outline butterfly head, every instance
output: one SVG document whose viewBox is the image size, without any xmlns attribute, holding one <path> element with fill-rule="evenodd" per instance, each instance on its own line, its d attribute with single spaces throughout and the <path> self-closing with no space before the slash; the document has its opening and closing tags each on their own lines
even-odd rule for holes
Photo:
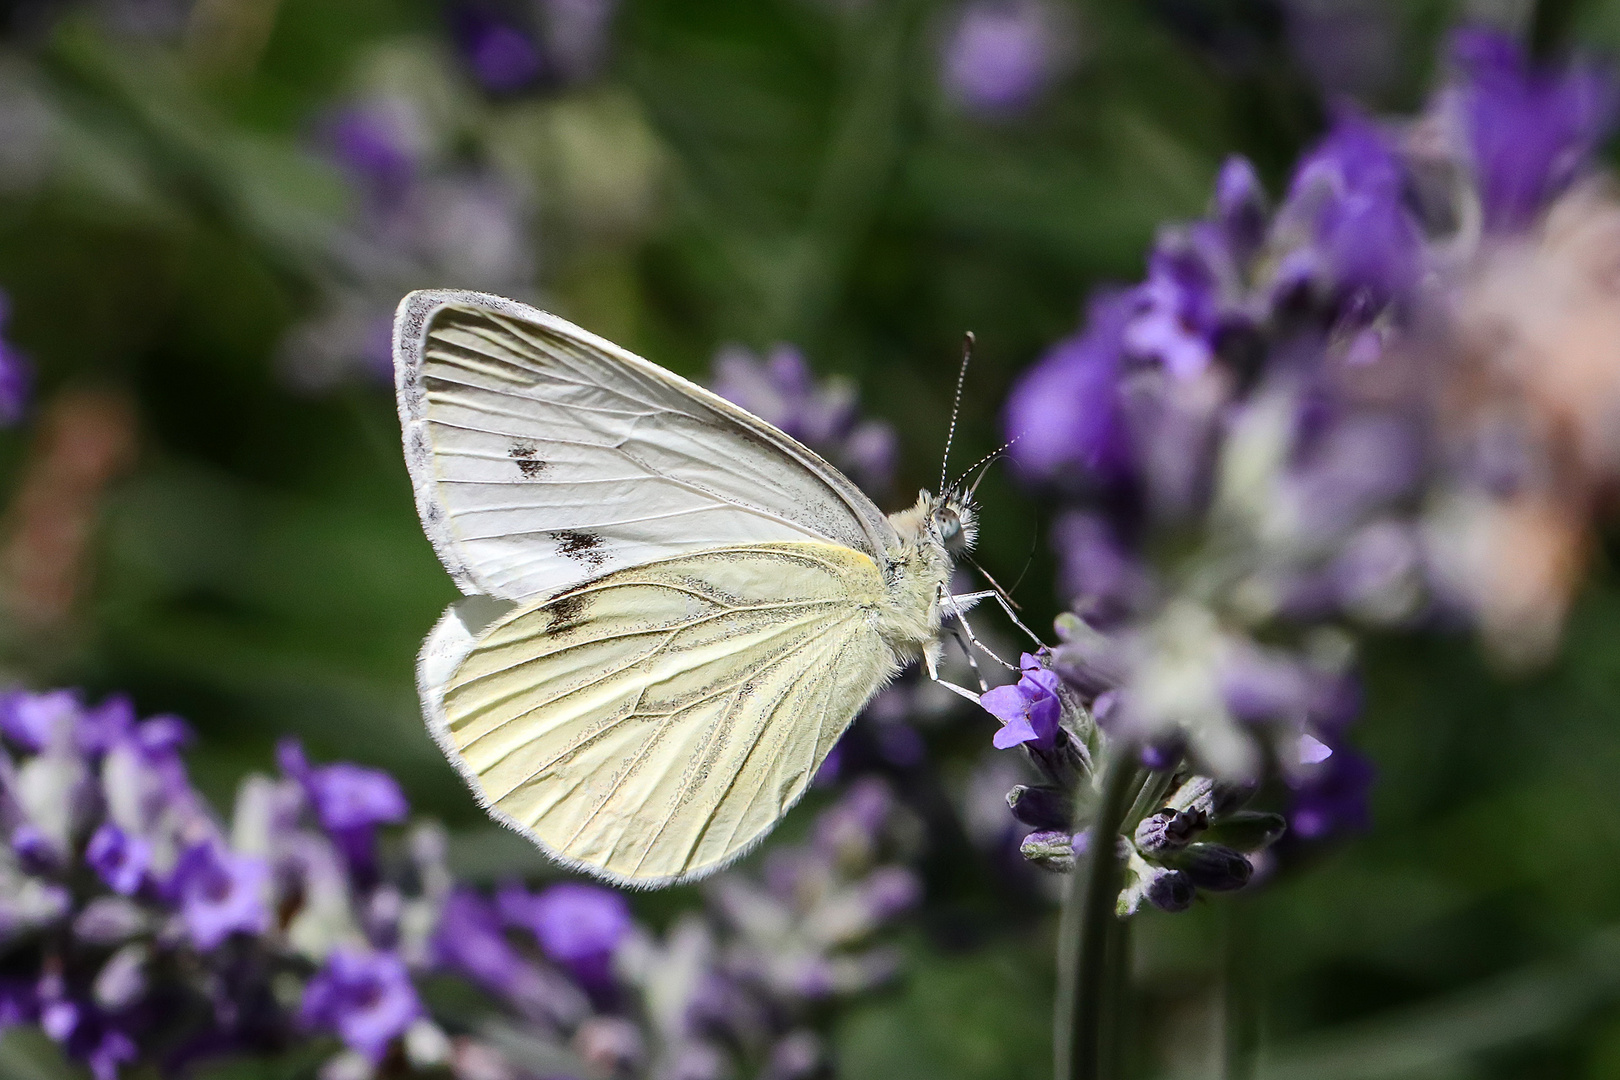
<svg viewBox="0 0 1620 1080">
<path fill-rule="evenodd" d="M 975 507 L 970 493 L 953 486 L 936 496 L 924 493 L 924 499 L 928 505 L 927 519 L 930 536 L 947 552 L 954 555 L 971 549 L 976 538 L 977 524 Z"/>
</svg>

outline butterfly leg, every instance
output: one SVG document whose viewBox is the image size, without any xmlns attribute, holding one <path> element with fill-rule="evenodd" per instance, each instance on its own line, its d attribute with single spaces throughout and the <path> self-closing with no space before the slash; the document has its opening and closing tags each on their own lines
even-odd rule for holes
<svg viewBox="0 0 1620 1080">
<path fill-rule="evenodd" d="M 936 683 L 976 704 L 980 702 L 980 694 L 942 678 L 939 674 L 934 659 L 930 656 L 924 655 L 926 671 L 929 678 Z"/>
<path fill-rule="evenodd" d="M 958 605 L 970 605 L 984 599 L 994 599 L 1013 623 L 1029 637 L 1037 646 L 1045 647 L 1045 643 L 1021 621 L 1004 595 L 994 589 L 952 596 L 951 601 Z M 960 609 L 965 612 L 966 606 Z"/>
<path fill-rule="evenodd" d="M 959 628 L 951 627 L 948 631 L 961 649 L 971 669 L 978 684 L 981 693 L 988 691 L 989 687 L 983 676 L 973 652 Z"/>
<path fill-rule="evenodd" d="M 966 609 L 961 605 L 964 599 L 973 602 L 982 597 L 977 594 L 967 594 L 963 598 L 941 591 L 948 614 L 955 618 L 969 641 L 977 648 L 1003 666 L 1013 671 L 1019 670 L 1016 665 L 1010 664 L 976 638 L 966 617 Z"/>
</svg>

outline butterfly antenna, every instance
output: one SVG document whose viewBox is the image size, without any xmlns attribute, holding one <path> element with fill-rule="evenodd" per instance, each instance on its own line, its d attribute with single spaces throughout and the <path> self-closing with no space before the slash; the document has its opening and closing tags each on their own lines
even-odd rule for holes
<svg viewBox="0 0 1620 1080">
<path fill-rule="evenodd" d="M 986 468 L 1002 455 L 1017 441 L 1020 436 L 1015 436 L 1012 440 L 978 460 L 966 470 L 951 486 L 953 488 L 960 484 L 975 470 L 982 466 Z M 975 482 L 969 492 L 970 496 L 983 478 L 982 473 L 979 480 Z"/>
<path fill-rule="evenodd" d="M 1003 588 L 989 572 L 968 553 L 964 551 L 959 557 L 964 558 L 991 586 L 1006 603 L 1016 610 L 1022 610 L 1021 605 L 1017 604 L 1008 591 Z"/>
<path fill-rule="evenodd" d="M 964 333 L 961 364 L 955 390 L 952 412 L 942 462 L 939 492 L 942 496 L 946 489 L 949 457 L 958 420 L 965 379 L 976 338 L 971 330 Z"/>
</svg>

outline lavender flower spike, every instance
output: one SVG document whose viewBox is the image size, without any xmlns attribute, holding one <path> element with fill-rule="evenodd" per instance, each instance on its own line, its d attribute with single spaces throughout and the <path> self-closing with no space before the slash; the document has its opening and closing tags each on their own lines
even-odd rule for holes
<svg viewBox="0 0 1620 1080">
<path fill-rule="evenodd" d="M 335 950 L 305 989 L 300 1015 L 306 1026 L 335 1031 L 346 1045 L 375 1064 L 384 1057 L 391 1042 L 406 1031 L 423 1010 L 403 961 L 394 953 L 365 951 L 344 947 Z"/>
</svg>

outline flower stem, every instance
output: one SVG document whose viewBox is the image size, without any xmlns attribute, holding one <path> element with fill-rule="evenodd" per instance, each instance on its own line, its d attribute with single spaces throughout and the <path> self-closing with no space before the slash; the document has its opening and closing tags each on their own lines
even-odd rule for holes
<svg viewBox="0 0 1620 1080">
<path fill-rule="evenodd" d="M 1089 831 L 1084 867 L 1078 863 L 1070 877 L 1059 940 L 1059 984 L 1054 1026 L 1055 1080 L 1106 1080 L 1102 1070 L 1103 1019 L 1108 1011 L 1104 1005 L 1113 987 L 1107 966 L 1111 952 L 1118 956 L 1123 949 L 1110 947 L 1110 937 L 1118 930 L 1115 909 L 1122 882 L 1116 841 L 1133 794 L 1138 771 L 1129 747 L 1116 747 L 1105 760 L 1102 795 Z"/>
</svg>

